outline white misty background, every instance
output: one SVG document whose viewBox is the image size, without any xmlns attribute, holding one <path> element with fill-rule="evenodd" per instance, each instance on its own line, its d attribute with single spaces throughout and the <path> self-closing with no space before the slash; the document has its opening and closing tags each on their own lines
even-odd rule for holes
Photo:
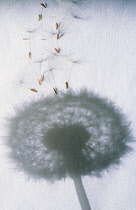
<svg viewBox="0 0 136 210">
<path fill-rule="evenodd" d="M 71 89 L 78 90 L 84 87 L 110 99 L 123 110 L 131 124 L 134 136 L 136 135 L 136 110 L 135 106 L 136 90 L 136 49 L 135 45 L 136 41 L 136 14 L 135 16 L 136 5 L 135 1 L 92 1 L 89 5 L 87 10 L 83 5 L 82 10 L 72 5 L 72 11 L 87 19 L 85 20 L 73 20 L 69 12 L 62 23 L 65 33 L 59 43 L 64 59 L 58 61 L 50 64 L 55 70 L 53 74 L 49 74 L 46 81 L 39 87 L 36 76 L 40 74 L 40 63 L 34 63 L 31 68 L 28 62 L 29 43 L 22 40 L 26 29 L 38 27 L 39 32 L 43 27 L 46 31 L 43 38 L 48 38 L 50 39 L 41 41 L 38 35 L 31 43 L 32 55 L 38 60 L 41 52 L 45 51 L 49 55 L 50 49 L 55 47 L 56 41 L 51 33 L 53 29 L 55 21 L 54 15 L 59 22 L 65 16 L 72 4 L 66 2 L 62 7 L 54 6 L 50 6 L 43 10 L 43 26 L 38 20 L 38 15 L 41 11 L 40 1 L 10 1 L 0 2 L 0 99 L 1 135 L 5 135 L 3 123 L 4 117 L 13 113 L 13 107 L 19 105 L 35 96 L 43 94 L 45 96 L 50 94 L 56 96 L 52 88 L 55 84 L 59 91 L 67 91 L 65 88 L 65 83 L 69 76 L 69 85 Z M 76 193 L 72 181 L 68 179 L 49 184 L 45 181 L 34 182 L 33 180 L 29 180 L 19 172 L 14 171 L 6 157 L 7 148 L 3 144 L 3 137 L 1 137 L 0 154 L 0 187 L 0 208 L 3 210 L 21 210 L 25 209 L 32 210 L 55 210 L 57 205 L 57 210 L 65 209 L 66 210 L 80 209 Z M 116 170 L 112 170 L 105 172 L 104 176 L 100 179 L 93 177 L 84 177 L 83 182 L 87 195 L 91 202 L 92 209 L 97 210 L 135 210 L 136 203 L 135 199 L 136 185 L 135 170 L 136 172 L 136 156 L 135 151 L 122 160 L 122 165 Z M 34 93 L 27 89 L 12 84 L 12 80 L 19 83 L 22 82 L 31 88 L 36 88 L 39 93 Z M 80 61 L 80 64 L 74 64 L 70 75 L 68 58 Z"/>
</svg>

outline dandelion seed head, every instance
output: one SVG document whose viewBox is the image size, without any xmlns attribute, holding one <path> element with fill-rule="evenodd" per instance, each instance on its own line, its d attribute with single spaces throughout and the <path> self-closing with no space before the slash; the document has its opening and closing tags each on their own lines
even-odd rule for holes
<svg viewBox="0 0 136 210">
<path fill-rule="evenodd" d="M 16 115 L 9 120 L 9 132 L 7 140 L 7 144 L 11 149 L 10 156 L 14 161 L 18 169 L 22 170 L 34 178 L 45 178 L 48 180 L 55 180 L 65 178 L 68 176 L 77 175 L 92 175 L 101 174 L 106 169 L 115 164 L 119 164 L 121 157 L 128 152 L 130 148 L 128 144 L 132 139 L 129 127 L 124 116 L 111 102 L 85 90 L 78 93 L 70 92 L 65 94 L 63 93 L 54 97 L 47 97 L 28 103 L 16 111 Z"/>
</svg>

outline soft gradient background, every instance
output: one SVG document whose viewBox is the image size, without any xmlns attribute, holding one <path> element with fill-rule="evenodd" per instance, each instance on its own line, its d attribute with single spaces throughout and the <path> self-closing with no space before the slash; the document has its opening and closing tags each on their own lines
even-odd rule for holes
<svg viewBox="0 0 136 210">
<path fill-rule="evenodd" d="M 62 8 L 55 4 L 50 4 L 46 11 L 43 9 L 43 23 L 37 21 L 38 14 L 42 11 L 39 2 L 35 0 L 23 1 L 0 1 L 0 117 L 1 124 L 0 136 L 0 209 L 3 210 L 55 210 L 67 210 L 80 209 L 77 197 L 72 180 L 59 181 L 52 184 L 42 180 L 38 182 L 33 181 L 23 174 L 14 170 L 14 166 L 6 156 L 8 149 L 4 146 L 5 126 L 4 122 L 5 116 L 15 113 L 13 108 L 34 97 L 38 97 L 42 95 L 54 94 L 51 86 L 56 85 L 59 90 L 66 91 L 64 83 L 68 77 L 70 65 L 67 61 L 68 58 L 80 60 L 81 64 L 74 64 L 69 81 L 70 88 L 77 90 L 85 87 L 92 91 L 99 93 L 115 102 L 115 104 L 121 108 L 131 123 L 133 134 L 136 137 L 136 108 L 135 104 L 136 98 L 136 25 L 136 1 L 98 1 L 92 0 L 87 7 L 85 5 L 80 9 L 75 10 L 73 5 L 72 9 L 86 18 L 87 20 L 73 20 L 69 13 L 63 22 L 62 27 L 67 28 L 66 33 L 59 44 L 61 48 L 64 58 L 51 64 L 55 71 L 47 77 L 47 81 L 40 88 L 37 83 L 37 75 L 39 75 L 40 63 L 34 63 L 32 69 L 28 62 L 28 55 L 29 47 L 28 43 L 22 40 L 26 29 L 38 26 L 40 32 L 44 29 L 46 33 L 43 38 L 49 38 L 46 40 L 41 40 L 38 35 L 31 43 L 31 47 L 35 60 L 39 59 L 43 51 L 49 57 L 51 47 L 57 46 L 51 33 L 53 29 L 55 21 L 54 15 L 60 22 L 65 15 L 70 7 L 71 3 L 64 3 Z M 84 177 L 83 182 L 93 210 L 136 210 L 136 201 L 135 197 L 136 189 L 136 161 L 135 145 L 133 145 L 134 151 L 122 160 L 122 165 L 115 169 L 106 172 L 101 179 L 94 177 Z M 19 83 L 22 82 L 30 87 L 38 89 L 37 95 L 27 89 L 12 84 L 12 80 Z"/>
</svg>

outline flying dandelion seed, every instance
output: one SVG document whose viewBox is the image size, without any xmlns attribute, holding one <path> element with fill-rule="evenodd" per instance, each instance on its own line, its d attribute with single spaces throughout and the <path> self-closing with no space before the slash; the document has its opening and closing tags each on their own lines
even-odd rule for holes
<svg viewBox="0 0 136 210">
<path fill-rule="evenodd" d="M 8 130 L 7 145 L 11 148 L 10 155 L 16 165 L 17 169 L 26 172 L 31 178 L 31 176 L 35 179 L 45 178 L 49 181 L 59 180 L 69 176 L 73 179 L 79 200 L 82 210 L 87 210 L 91 209 L 82 183 L 81 177 L 85 175 L 100 175 L 106 169 L 113 165 L 120 164 L 120 158 L 126 154 L 131 149 L 128 145 L 133 139 L 128 125 L 123 114 L 110 102 L 106 99 L 98 96 L 85 90 L 78 93 L 70 92 L 66 94 L 61 94 L 56 97 L 48 97 L 40 99 L 37 101 L 33 101 L 16 110 L 16 115 L 8 119 Z"/>
</svg>

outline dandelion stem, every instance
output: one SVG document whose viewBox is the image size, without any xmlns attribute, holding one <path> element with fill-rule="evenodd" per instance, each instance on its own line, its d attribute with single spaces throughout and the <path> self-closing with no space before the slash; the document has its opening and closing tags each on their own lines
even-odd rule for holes
<svg viewBox="0 0 136 210">
<path fill-rule="evenodd" d="M 75 187 L 79 202 L 80 202 L 81 209 L 84 210 L 91 210 L 91 208 L 86 194 L 82 181 L 80 176 L 73 177 L 72 175 L 72 178 L 74 182 Z"/>
</svg>

